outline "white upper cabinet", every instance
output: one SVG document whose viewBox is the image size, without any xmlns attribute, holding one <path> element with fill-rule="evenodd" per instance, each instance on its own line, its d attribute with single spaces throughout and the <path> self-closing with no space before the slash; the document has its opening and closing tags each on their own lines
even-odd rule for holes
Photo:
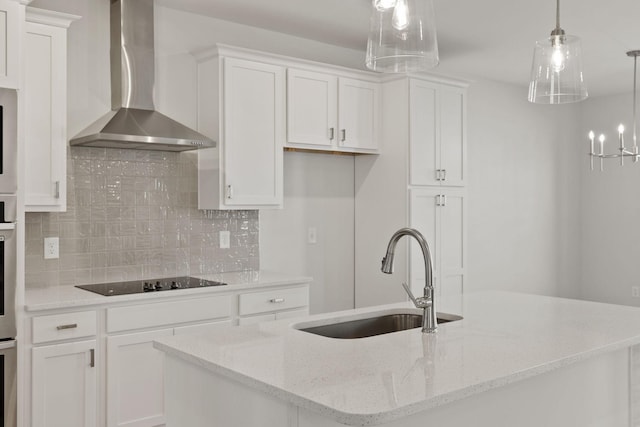
<svg viewBox="0 0 640 427">
<path fill-rule="evenodd" d="M 214 54 L 199 58 L 198 71 L 198 115 L 199 131 L 217 141 L 217 147 L 198 151 L 198 189 L 200 209 L 253 209 L 282 207 L 283 193 L 283 146 L 285 135 L 285 72 L 283 67 L 247 59 L 226 56 L 216 50 Z"/>
<path fill-rule="evenodd" d="M 466 185 L 466 136 L 465 129 L 466 101 L 465 88 L 463 88 L 415 79 L 411 79 L 409 88 L 410 94 L 410 181 L 410 185 L 461 186 Z"/>
<path fill-rule="evenodd" d="M 331 150 L 337 135 L 338 120 L 337 87 L 337 77 L 322 73 L 293 69 L 289 68 L 287 72 L 287 146 L 299 145 L 313 148 Z"/>
<path fill-rule="evenodd" d="M 376 153 L 378 149 L 380 88 L 378 82 L 340 76 L 336 74 L 290 68 L 287 71 L 287 140 L 286 147 L 313 150 L 361 153 Z"/>
<path fill-rule="evenodd" d="M 23 19 L 23 8 L 17 0 L 0 0 L 0 87 L 15 89 L 19 87 L 20 79 L 20 69 L 21 23 Z"/>
<path fill-rule="evenodd" d="M 58 212 L 66 210 L 67 117 L 67 27 L 79 17 L 71 15 L 31 8 L 27 8 L 24 42 L 25 68 L 24 78 L 25 148 L 25 207 L 26 211 L 41 211 Z"/>
</svg>

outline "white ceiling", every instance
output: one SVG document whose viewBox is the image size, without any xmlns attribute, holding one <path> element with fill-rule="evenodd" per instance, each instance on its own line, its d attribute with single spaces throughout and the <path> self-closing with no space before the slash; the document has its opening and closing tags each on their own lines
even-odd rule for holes
<svg viewBox="0 0 640 427">
<path fill-rule="evenodd" d="M 434 0 L 435 5 L 441 64 L 433 71 L 442 74 L 459 74 L 463 70 L 470 75 L 521 85 L 527 89 L 534 42 L 547 36 L 555 25 L 555 1 L 549 0 Z M 370 0 L 158 0 L 162 5 L 183 10 L 359 50 L 365 50 L 369 21 Z M 561 5 L 561 25 L 567 33 L 582 37 L 584 74 L 591 97 L 628 91 L 632 88 L 633 60 L 625 55 L 626 50 L 640 49 L 640 0 L 562 0 Z"/>
</svg>

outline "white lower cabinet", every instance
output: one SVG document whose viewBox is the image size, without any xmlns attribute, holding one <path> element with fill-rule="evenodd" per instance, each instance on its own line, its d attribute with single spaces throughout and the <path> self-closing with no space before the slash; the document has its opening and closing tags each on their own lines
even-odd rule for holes
<svg viewBox="0 0 640 427">
<path fill-rule="evenodd" d="M 36 427 L 91 427 L 97 425 L 96 408 L 98 391 L 96 357 L 96 339 L 83 341 L 50 345 L 32 348 L 32 381 L 31 426 Z"/>
<path fill-rule="evenodd" d="M 28 319 L 31 333 L 27 344 L 31 349 L 31 382 L 26 392 L 31 399 L 30 412 L 31 425 L 28 421 L 23 425 L 35 427 L 152 427 L 165 425 L 164 354 L 153 347 L 154 340 L 174 335 L 189 334 L 202 334 L 219 327 L 300 316 L 308 313 L 308 284 L 297 283 L 263 288 L 258 291 L 233 291 L 222 294 L 208 294 L 195 298 L 170 298 L 146 303 L 106 305 L 92 310 L 75 311 L 53 310 L 45 315 L 36 315 Z"/>
<path fill-rule="evenodd" d="M 108 336 L 107 343 L 107 427 L 125 426 L 146 427 L 164 425 L 164 400 L 163 353 L 153 348 L 153 340 L 173 335 L 173 329 L 164 329 L 147 332 L 142 332 L 116 336 Z"/>
</svg>

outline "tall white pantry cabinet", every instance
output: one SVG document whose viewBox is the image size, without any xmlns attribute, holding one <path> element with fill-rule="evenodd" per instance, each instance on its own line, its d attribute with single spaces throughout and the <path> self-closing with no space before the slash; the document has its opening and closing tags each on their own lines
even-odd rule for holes
<svg viewBox="0 0 640 427">
<path fill-rule="evenodd" d="M 467 180 L 466 149 L 466 99 L 467 83 L 451 79 L 409 76 L 388 78 L 382 85 L 382 130 L 380 154 L 377 158 L 362 156 L 356 158 L 355 244 L 356 248 L 356 306 L 360 307 L 407 300 L 400 283 L 409 282 L 415 295 L 422 295 L 425 279 L 425 266 L 420 248 L 415 241 L 408 237 L 397 246 L 394 273 L 389 276 L 380 272 L 380 263 L 392 233 L 403 227 L 417 228 L 425 237 L 431 250 L 438 311 L 458 314 L 462 314 L 461 300 L 466 272 L 466 211 L 466 184 Z"/>
</svg>

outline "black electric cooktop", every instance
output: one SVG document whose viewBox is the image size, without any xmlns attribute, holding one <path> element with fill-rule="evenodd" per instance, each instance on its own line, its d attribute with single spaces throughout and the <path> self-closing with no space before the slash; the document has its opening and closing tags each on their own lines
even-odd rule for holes
<svg viewBox="0 0 640 427">
<path fill-rule="evenodd" d="M 142 293 L 181 289 L 195 288 L 217 286 L 223 286 L 227 283 L 194 278 L 186 277 L 165 278 L 122 282 L 117 282 L 98 284 L 78 285 L 75 287 L 106 296 L 120 295 Z"/>
</svg>

